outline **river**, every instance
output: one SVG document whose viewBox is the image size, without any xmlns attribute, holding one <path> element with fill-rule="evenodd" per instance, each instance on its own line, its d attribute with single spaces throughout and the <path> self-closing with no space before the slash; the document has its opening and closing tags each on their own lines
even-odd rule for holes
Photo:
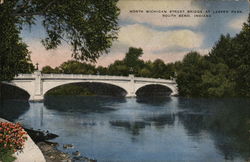
<svg viewBox="0 0 250 162">
<path fill-rule="evenodd" d="M 86 97 L 69 97 L 71 96 L 57 97 L 53 97 L 48 97 L 42 102 L 5 101 L 1 104 L 0 111 L 0 117 L 16 122 L 20 122 L 26 127 L 44 130 L 48 130 L 60 136 L 52 141 L 60 143 L 59 149 L 71 153 L 77 150 L 81 152 L 83 156 L 90 157 L 99 161 L 196 161 L 244 161 L 250 158 L 250 99 L 191 99 L 178 97 L 160 98 L 123 98 L 101 97 L 92 96 Z M 63 149 L 61 144 L 72 144 L 76 147 L 72 149 Z"/>
</svg>

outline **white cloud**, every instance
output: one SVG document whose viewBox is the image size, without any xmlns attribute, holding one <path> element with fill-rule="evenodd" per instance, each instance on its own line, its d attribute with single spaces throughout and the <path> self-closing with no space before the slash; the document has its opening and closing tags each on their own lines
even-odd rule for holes
<svg viewBox="0 0 250 162">
<path fill-rule="evenodd" d="M 146 10 L 168 10 L 166 11 L 175 10 L 200 10 L 201 8 L 194 3 L 190 0 L 175 1 L 171 0 L 154 0 L 150 1 L 140 0 L 120 0 L 118 4 L 121 10 L 121 13 L 120 18 L 123 20 L 131 21 L 137 23 L 146 23 L 152 25 L 164 27 L 177 26 L 195 27 L 202 23 L 205 19 L 206 18 L 197 18 L 191 17 L 185 18 L 167 17 L 163 17 L 162 14 L 164 13 L 145 13 Z M 142 10 L 145 12 L 141 13 L 130 13 L 131 10 Z"/>
<path fill-rule="evenodd" d="M 247 14 L 243 15 L 245 16 L 239 17 L 238 17 L 230 21 L 228 25 L 233 29 L 237 31 L 240 31 L 242 28 L 243 23 L 246 22 L 247 18 Z"/>
<path fill-rule="evenodd" d="M 121 28 L 118 39 L 119 43 L 127 45 L 128 47 L 132 46 L 136 47 L 140 47 L 147 51 L 151 51 L 154 52 L 163 50 L 167 48 L 172 48 L 181 49 L 185 48 L 190 49 L 197 48 L 201 46 L 203 42 L 203 35 L 199 33 L 195 33 L 189 30 L 180 30 L 164 31 L 160 31 L 152 29 L 149 28 L 141 25 L 136 24 L 134 25 L 129 25 Z"/>
</svg>

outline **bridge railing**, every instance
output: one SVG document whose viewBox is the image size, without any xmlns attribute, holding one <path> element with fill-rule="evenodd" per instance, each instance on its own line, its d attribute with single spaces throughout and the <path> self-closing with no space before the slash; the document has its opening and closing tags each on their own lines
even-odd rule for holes
<svg viewBox="0 0 250 162">
<path fill-rule="evenodd" d="M 35 74 L 17 74 L 19 75 L 14 78 L 25 78 L 30 79 L 31 78 L 35 78 Z"/>
<path fill-rule="evenodd" d="M 69 79 L 67 78 L 71 79 L 69 78 L 82 79 L 129 79 L 129 77 L 121 76 L 117 76 L 101 75 L 92 75 L 76 74 L 42 74 L 42 78 L 65 78 Z"/>
<path fill-rule="evenodd" d="M 153 82 L 160 83 L 158 82 L 167 83 L 175 83 L 175 81 L 173 80 L 169 80 L 158 78 L 147 78 L 139 77 L 135 77 L 135 81 L 140 81 L 144 82 L 142 81 L 149 82 Z"/>
<path fill-rule="evenodd" d="M 134 75 L 126 76 L 118 76 L 100 75 L 93 75 L 75 74 L 41 74 L 41 78 L 44 79 L 81 79 L 89 79 L 94 80 L 92 79 L 99 80 L 124 80 L 128 81 L 133 79 L 134 81 L 143 82 L 147 82 L 164 83 L 175 83 L 175 81 L 173 80 L 169 80 L 158 78 L 152 78 L 136 77 L 132 76 Z M 18 79 L 33 79 L 37 76 L 34 74 L 20 74 L 16 77 L 14 78 Z"/>
</svg>

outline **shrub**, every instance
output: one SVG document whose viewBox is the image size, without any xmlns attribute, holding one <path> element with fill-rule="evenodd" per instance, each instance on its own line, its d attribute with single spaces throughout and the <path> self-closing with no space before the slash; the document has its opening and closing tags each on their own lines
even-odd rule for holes
<svg viewBox="0 0 250 162">
<path fill-rule="evenodd" d="M 13 153 L 18 151 L 21 152 L 23 148 L 24 144 L 24 143 L 27 139 L 27 134 L 23 129 L 20 123 L 16 123 L 0 122 L 0 161 L 7 162 L 13 161 L 15 159 L 12 156 Z"/>
</svg>

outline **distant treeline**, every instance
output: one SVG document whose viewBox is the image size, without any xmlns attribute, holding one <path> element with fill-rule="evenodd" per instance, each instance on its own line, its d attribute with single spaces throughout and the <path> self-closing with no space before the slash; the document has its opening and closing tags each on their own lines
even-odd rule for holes
<svg viewBox="0 0 250 162">
<path fill-rule="evenodd" d="M 218 41 L 207 55 L 203 56 L 194 51 L 187 54 L 182 61 L 166 64 L 160 59 L 153 61 L 144 61 L 140 58 L 144 51 L 140 48 L 130 47 L 123 60 L 117 60 L 115 61 L 107 67 L 100 66 L 96 67 L 93 65 L 72 60 L 65 62 L 58 67 L 54 68 L 47 66 L 43 67 L 42 73 L 88 74 L 113 75 L 118 75 L 127 76 L 130 74 L 140 77 L 162 78 L 167 79 L 176 78 L 179 90 L 179 94 L 182 96 L 193 97 L 250 97 L 250 16 L 246 24 L 245 22 L 240 33 L 233 37 L 232 38 L 229 34 L 225 36 L 223 34 Z"/>
<path fill-rule="evenodd" d="M 59 67 L 53 68 L 49 66 L 46 66 L 42 68 L 42 73 L 55 73 L 74 74 L 78 74 L 109 75 L 124 76 L 128 76 L 129 74 L 133 74 L 136 76 L 147 77 L 158 78 L 162 78 L 169 79 L 175 75 L 175 65 L 176 63 L 165 64 L 163 60 L 159 59 L 155 60 L 154 62 L 150 61 L 146 61 L 146 62 L 140 59 L 140 58 L 143 54 L 143 49 L 139 48 L 130 47 L 123 60 L 117 60 L 113 63 L 106 67 L 101 66 L 95 67 L 95 65 L 89 64 L 83 62 L 83 63 L 73 60 L 62 63 Z"/>
</svg>

